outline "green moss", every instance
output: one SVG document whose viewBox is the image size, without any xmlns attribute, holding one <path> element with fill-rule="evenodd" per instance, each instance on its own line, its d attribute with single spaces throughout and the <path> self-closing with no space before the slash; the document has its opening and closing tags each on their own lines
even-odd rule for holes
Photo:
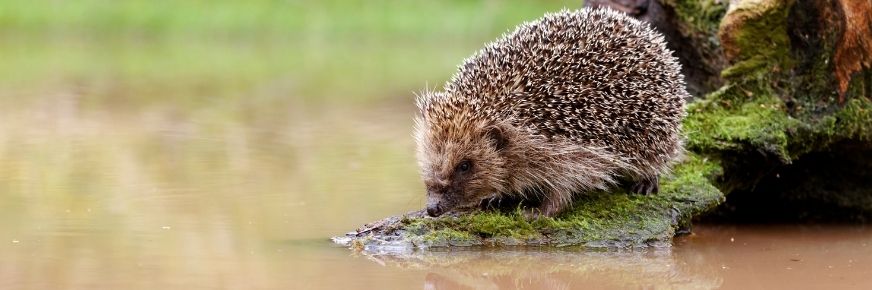
<svg viewBox="0 0 872 290">
<path fill-rule="evenodd" d="M 756 56 L 739 62 L 721 71 L 721 77 L 728 79 L 740 76 L 757 75 L 759 76 L 767 72 L 770 65 L 770 60 L 765 56 Z"/>
<path fill-rule="evenodd" d="M 726 1 L 710 0 L 665 0 L 664 3 L 674 8 L 676 14 L 682 22 L 686 24 L 693 29 L 706 34 L 711 35 L 716 34 L 720 22 L 727 9 L 727 5 Z"/>
<path fill-rule="evenodd" d="M 684 122 L 684 130 L 688 137 L 687 146 L 690 150 L 705 154 L 723 156 L 737 153 L 758 151 L 776 156 L 785 164 L 789 164 L 794 160 L 810 152 L 825 150 L 834 143 L 849 140 L 868 142 L 872 139 L 872 102 L 866 98 L 850 98 L 844 105 L 828 107 L 797 101 L 792 110 L 787 109 L 783 100 L 791 98 L 770 85 L 771 81 L 765 78 L 756 78 L 746 75 L 744 80 L 730 84 L 711 94 L 704 100 L 690 104 L 688 108 L 689 115 Z M 833 113 L 820 112 L 827 109 Z"/>
<path fill-rule="evenodd" d="M 689 149 L 704 153 L 730 154 L 738 152 L 762 151 L 776 155 L 785 165 L 807 153 L 823 149 L 836 142 L 850 139 L 869 140 L 870 130 L 869 100 L 861 97 L 863 84 L 852 84 L 850 96 L 855 97 L 842 106 L 836 102 L 835 84 L 832 77 L 831 44 L 825 40 L 814 44 L 823 46 L 814 56 L 803 55 L 803 50 L 791 51 L 791 43 L 787 31 L 787 20 L 795 3 L 791 0 L 766 0 L 762 1 L 742 1 L 730 10 L 721 25 L 723 37 L 730 39 L 730 46 L 726 49 L 734 52 L 733 64 L 721 72 L 729 83 L 700 102 L 689 105 L 690 116 L 685 121 Z M 798 13 L 791 17 L 810 17 L 815 16 Z"/>
<path fill-rule="evenodd" d="M 849 138 L 858 140 L 864 142 L 872 142 L 872 101 L 864 98 L 862 99 L 854 99 L 848 100 L 843 108 L 835 114 L 832 126 L 823 127 L 820 131 L 826 132 L 831 136 L 840 136 L 843 138 Z M 833 128 L 829 130 L 825 128 Z"/>
<path fill-rule="evenodd" d="M 767 0 L 765 1 L 743 1 L 729 11 L 730 17 L 726 17 L 720 25 L 721 31 L 726 33 L 725 37 L 729 39 L 732 47 L 728 48 L 738 54 L 733 56 L 733 65 L 722 72 L 724 78 L 742 77 L 759 74 L 749 70 L 757 70 L 763 73 L 774 70 L 781 70 L 786 65 L 792 65 L 790 54 L 790 41 L 787 31 L 787 19 L 793 2 L 789 0 Z M 741 29 L 732 29 L 737 23 L 741 22 Z"/>
<path fill-rule="evenodd" d="M 442 229 L 430 231 L 421 237 L 424 242 L 430 244 L 444 244 L 448 245 L 462 243 L 471 240 L 472 236 L 468 232 L 460 231 L 449 228 L 442 228 Z"/>
<path fill-rule="evenodd" d="M 408 228 L 410 232 L 425 236 L 425 240 L 432 239 L 432 235 L 443 236 L 443 231 L 459 231 L 457 232 L 451 232 L 455 238 L 458 232 L 462 232 L 464 235 L 483 238 L 502 237 L 520 239 L 524 239 L 535 238 L 538 234 L 534 229 L 533 224 L 525 219 L 523 215 L 520 211 L 510 213 L 482 212 L 471 215 L 466 215 L 458 217 L 448 217 L 436 219 L 426 218 L 418 218 L 410 219 Z"/>
<path fill-rule="evenodd" d="M 688 138 L 687 145 L 689 149 L 702 153 L 731 154 L 728 152 L 738 152 L 759 151 L 777 156 L 783 163 L 788 164 L 806 153 L 822 150 L 834 143 L 844 140 L 856 140 L 868 142 L 872 139 L 872 103 L 867 99 L 851 99 L 840 109 L 833 113 L 810 119 L 802 119 L 793 117 L 788 114 L 781 98 L 767 93 L 748 100 L 728 96 L 742 89 L 728 86 L 704 100 L 689 105 L 690 114 L 683 124 Z"/>
<path fill-rule="evenodd" d="M 775 155 L 789 163 L 790 155 L 787 148 L 789 138 L 788 133 L 800 123 L 785 112 L 783 103 L 778 97 L 760 92 L 744 91 L 741 87 L 733 86 L 728 86 L 715 93 L 705 100 L 690 104 L 688 109 L 690 113 L 684 124 L 685 131 L 688 136 L 687 147 L 701 152 L 746 150 L 748 148 L 760 148 Z M 746 95 L 763 94 L 743 102 L 744 96 L 735 96 L 737 94 Z"/>
</svg>

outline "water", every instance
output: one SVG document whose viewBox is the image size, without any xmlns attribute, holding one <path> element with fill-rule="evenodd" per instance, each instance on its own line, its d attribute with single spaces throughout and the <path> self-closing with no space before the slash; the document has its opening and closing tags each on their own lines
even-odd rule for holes
<svg viewBox="0 0 872 290">
<path fill-rule="evenodd" d="M 327 239 L 379 218 L 421 208 L 425 201 L 413 155 L 412 125 L 413 107 L 412 92 L 444 83 L 464 57 L 519 23 L 565 7 L 579 7 L 580 1 L 198 1 L 99 1 L 39 1 L 3 0 L 0 24 L 0 289 L 409 289 L 732 288 L 870 288 L 872 231 L 862 226 L 697 226 L 693 236 L 680 238 L 672 249 L 625 251 L 588 251 L 568 249 L 482 249 L 401 256 L 367 256 L 331 244 Z"/>
<path fill-rule="evenodd" d="M 92 113 L 65 102 L 51 102 L 2 115 L 0 144 L 0 289 L 332 289 L 355 288 L 378 289 L 505 289 L 565 289 L 584 286 L 600 288 L 868 288 L 872 267 L 872 230 L 859 226 L 698 226 L 693 235 L 678 239 L 673 249 L 622 251 L 590 251 L 566 249 L 492 249 L 423 253 L 406 256 L 370 256 L 332 245 L 327 238 L 370 221 L 421 207 L 424 201 L 412 154 L 411 105 L 387 103 L 371 106 L 294 107 L 270 128 L 233 121 L 208 122 L 194 117 L 150 114 L 116 114 L 101 110 Z"/>
</svg>

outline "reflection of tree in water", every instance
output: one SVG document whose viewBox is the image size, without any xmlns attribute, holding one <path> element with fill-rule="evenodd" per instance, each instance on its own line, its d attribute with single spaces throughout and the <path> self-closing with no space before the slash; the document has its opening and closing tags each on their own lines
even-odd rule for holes
<svg viewBox="0 0 872 290">
<path fill-rule="evenodd" d="M 365 254 L 371 259 L 381 264 L 427 271 L 423 289 L 575 289 L 580 287 L 613 288 L 676 289 L 710 289 L 719 287 L 723 281 L 715 272 L 699 272 L 701 260 L 677 261 L 668 250 L 640 251 L 607 251 L 599 252 L 564 250 L 510 250 L 504 251 L 484 250 L 482 251 L 463 251 Z"/>
</svg>

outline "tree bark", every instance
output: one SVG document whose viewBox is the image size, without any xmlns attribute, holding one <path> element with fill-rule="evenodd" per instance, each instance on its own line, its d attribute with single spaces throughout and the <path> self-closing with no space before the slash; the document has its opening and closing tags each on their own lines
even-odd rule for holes
<svg viewBox="0 0 872 290">
<path fill-rule="evenodd" d="M 872 86 L 872 1 L 864 0 L 701 0 L 591 0 L 587 5 L 612 7 L 647 21 L 664 33 L 684 65 L 689 88 L 700 88 L 698 101 L 691 104 L 685 125 L 689 150 L 721 161 L 724 171 L 717 179 L 719 188 L 731 198 L 729 203 L 720 208 L 721 217 L 747 212 L 747 219 L 779 219 L 789 216 L 830 219 L 869 219 L 872 215 Z M 772 208 L 793 209 L 775 214 Z"/>
</svg>

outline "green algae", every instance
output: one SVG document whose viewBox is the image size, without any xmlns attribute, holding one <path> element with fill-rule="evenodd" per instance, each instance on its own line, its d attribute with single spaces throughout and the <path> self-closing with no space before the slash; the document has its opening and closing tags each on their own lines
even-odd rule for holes
<svg viewBox="0 0 872 290">
<path fill-rule="evenodd" d="M 768 0 L 764 1 L 742 1 L 730 8 L 728 15 L 720 24 L 720 30 L 725 42 L 729 41 L 727 53 L 733 60 L 733 66 L 722 71 L 722 76 L 728 79 L 735 76 L 747 76 L 750 68 L 762 69 L 767 68 L 776 68 L 776 66 L 766 66 L 762 64 L 787 64 L 790 60 L 790 39 L 787 32 L 787 22 L 792 1 L 778 0 Z"/>
</svg>

